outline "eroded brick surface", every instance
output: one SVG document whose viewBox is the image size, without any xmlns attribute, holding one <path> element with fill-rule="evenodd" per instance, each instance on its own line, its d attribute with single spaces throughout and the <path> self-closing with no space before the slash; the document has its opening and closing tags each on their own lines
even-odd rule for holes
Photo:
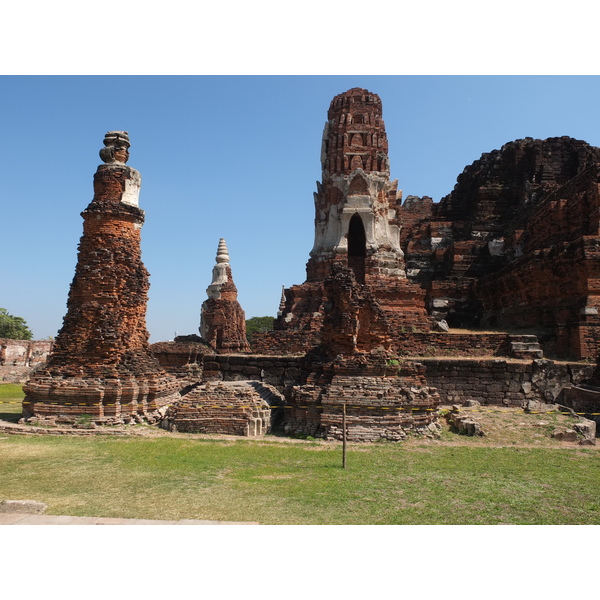
<svg viewBox="0 0 600 600">
<path fill-rule="evenodd" d="M 260 436 L 270 431 L 271 425 L 271 406 L 267 399 L 273 397 L 273 401 L 279 403 L 281 399 L 276 391 L 264 385 L 249 381 L 211 382 L 195 387 L 183 395 L 182 399 L 167 410 L 161 425 L 171 431 L 197 433 L 207 433 L 246 436 Z"/>
<path fill-rule="evenodd" d="M 301 384 L 292 388 L 288 395 L 285 417 L 285 432 L 334 439 L 343 438 L 343 410 L 346 405 L 346 429 L 348 439 L 355 441 L 402 440 L 409 430 L 434 436 L 439 396 L 435 389 L 427 385 L 423 365 L 401 362 L 393 351 L 394 324 L 374 297 L 370 286 L 357 282 L 355 272 L 350 268 L 338 263 L 333 265 L 324 283 L 327 297 L 324 313 L 321 344 L 306 355 L 303 361 L 304 374 Z"/>
<path fill-rule="evenodd" d="M 544 140 L 527 138 L 508 143 L 466 167 L 452 192 L 435 205 L 429 198 L 410 198 L 399 212 L 403 224 L 402 239 L 409 279 L 427 288 L 427 307 L 432 318 L 445 320 L 454 327 L 473 326 L 508 328 L 537 328 L 544 334 L 546 351 L 560 357 L 587 358 L 595 356 L 600 338 L 599 328 L 600 218 L 599 172 L 600 150 L 581 141 L 563 137 Z"/>
<path fill-rule="evenodd" d="M 285 409 L 285 431 L 289 434 L 299 434 L 330 439 L 342 439 L 343 410 L 346 403 L 347 439 L 353 441 L 375 441 L 381 439 L 400 441 L 410 432 L 435 435 L 439 397 L 435 389 L 427 385 L 424 366 L 414 363 L 406 363 L 380 355 L 361 354 L 350 357 L 339 357 L 332 361 L 320 361 L 316 356 L 307 356 L 304 365 L 304 378 L 302 384 L 292 388 Z"/>
<path fill-rule="evenodd" d="M 116 422 L 136 418 L 150 418 L 177 390 L 177 383 L 160 366 L 150 352 L 145 317 L 149 284 L 148 273 L 141 260 L 140 233 L 145 213 L 137 205 L 141 177 L 139 173 L 124 163 L 128 156 L 129 141 L 125 132 L 108 132 L 101 156 L 107 163 L 99 167 L 94 178 L 94 198 L 82 214 L 84 224 L 75 274 L 69 293 L 66 315 L 45 366 L 34 374 L 24 388 L 26 395 L 23 405 L 24 417 L 69 422 L 84 414 L 97 421 Z"/>
</svg>

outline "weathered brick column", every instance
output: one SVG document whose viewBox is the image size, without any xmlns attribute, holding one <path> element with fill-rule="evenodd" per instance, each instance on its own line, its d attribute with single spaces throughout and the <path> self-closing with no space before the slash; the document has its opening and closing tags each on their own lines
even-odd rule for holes
<svg viewBox="0 0 600 600">
<path fill-rule="evenodd" d="M 82 214 L 84 224 L 75 275 L 69 293 L 66 315 L 45 368 L 34 375 L 24 388 L 26 395 L 23 404 L 23 417 L 64 421 L 76 420 L 87 414 L 95 421 L 107 423 L 153 418 L 155 411 L 173 398 L 178 386 L 175 380 L 164 371 L 149 351 L 149 337 L 145 318 L 149 287 L 148 273 L 141 260 L 140 235 L 145 213 L 138 205 L 141 177 L 138 171 L 126 165 L 130 143 L 127 132 L 113 131 L 106 134 L 100 155 L 105 164 L 99 166 L 94 178 L 94 198 Z"/>
</svg>

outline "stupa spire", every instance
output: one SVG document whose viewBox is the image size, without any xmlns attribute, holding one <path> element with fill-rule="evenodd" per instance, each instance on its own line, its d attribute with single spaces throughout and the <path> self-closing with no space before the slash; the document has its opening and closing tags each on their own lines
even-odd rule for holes
<svg viewBox="0 0 600 600">
<path fill-rule="evenodd" d="M 208 299 L 202 304 L 200 331 L 202 338 L 217 351 L 226 352 L 247 352 L 250 348 L 246 336 L 245 314 L 237 299 L 238 292 L 232 277 L 229 252 L 224 238 L 220 238 L 216 258 L 216 264 L 213 268 L 211 284 L 207 288 Z"/>
</svg>

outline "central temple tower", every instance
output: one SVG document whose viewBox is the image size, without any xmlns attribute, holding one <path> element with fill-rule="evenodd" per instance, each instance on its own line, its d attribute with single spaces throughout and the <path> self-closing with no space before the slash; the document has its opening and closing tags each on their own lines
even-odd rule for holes
<svg viewBox="0 0 600 600">
<path fill-rule="evenodd" d="M 323 134 L 321 155 L 322 177 L 315 194 L 315 239 L 307 266 L 306 283 L 285 290 L 270 344 L 276 339 L 283 349 L 293 348 L 295 352 L 306 351 L 310 346 L 322 342 L 326 314 L 334 309 L 340 298 L 331 296 L 331 289 L 339 289 L 339 293 L 350 294 L 347 298 L 351 303 L 360 298 L 362 316 L 358 334 L 352 334 L 354 350 L 360 352 L 381 346 L 388 347 L 405 330 L 429 331 L 431 324 L 425 308 L 425 291 L 418 285 L 410 283 L 406 276 L 404 256 L 400 243 L 402 194 L 397 188 L 397 180 L 391 181 L 388 154 L 388 144 L 379 96 L 361 88 L 354 88 L 334 97 L 330 105 Z M 377 314 L 377 336 L 366 335 L 366 329 L 373 332 L 371 319 L 364 316 Z M 325 284 L 332 276 L 338 283 Z"/>
<path fill-rule="evenodd" d="M 318 183 L 315 195 L 315 241 L 307 268 L 307 282 L 325 278 L 334 261 L 343 261 L 353 270 L 358 281 L 365 284 L 381 275 L 405 278 L 403 253 L 400 247 L 400 228 L 397 217 L 402 195 L 397 189 L 397 180 L 390 181 L 388 146 L 380 97 L 364 89 L 354 88 L 332 99 L 324 129 L 321 155 L 322 183 Z"/>
</svg>

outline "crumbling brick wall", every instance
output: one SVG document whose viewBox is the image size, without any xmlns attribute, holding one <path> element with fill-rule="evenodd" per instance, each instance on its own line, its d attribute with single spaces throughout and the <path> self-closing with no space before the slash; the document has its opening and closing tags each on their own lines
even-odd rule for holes
<svg viewBox="0 0 600 600">
<path fill-rule="evenodd" d="M 595 366 L 578 363 L 561 363 L 547 360 L 515 361 L 504 359 L 435 359 L 425 358 L 417 360 L 425 366 L 425 375 L 429 384 L 437 389 L 442 404 L 462 403 L 468 400 L 473 400 L 485 405 L 494 405 L 520 407 L 529 401 L 538 401 L 544 403 L 565 403 L 565 390 L 590 378 Z"/>
<path fill-rule="evenodd" d="M 27 340 L 17 340 L 4 338 L 0 338 L 0 381 L 15 383 L 20 383 L 26 381 L 30 376 L 34 369 L 43 365 L 52 349 L 53 344 L 53 340 L 39 340 L 35 341 Z"/>
<path fill-rule="evenodd" d="M 544 140 L 524 139 L 509 143 L 474 162 L 459 176 L 454 190 L 437 204 L 431 204 L 425 199 L 411 199 L 399 212 L 403 223 L 402 240 L 409 278 L 427 288 L 427 308 L 432 318 L 447 320 L 451 327 L 469 326 L 549 329 L 555 338 L 554 351 L 557 355 L 578 359 L 593 357 L 600 338 L 599 299 L 596 292 L 600 270 L 598 260 L 600 213 L 599 175 L 600 150 L 578 140 L 564 137 Z"/>
<path fill-rule="evenodd" d="M 5 338 L 0 338 L 0 366 L 13 366 L 34 367 L 44 362 L 51 351 L 53 344 L 53 340 L 39 340 L 35 341 L 27 340 L 17 340 Z"/>
<path fill-rule="evenodd" d="M 271 409 L 269 405 L 252 386 L 244 382 L 216 382 L 198 386 L 183 396 L 181 400 L 168 408 L 161 425 L 172 431 L 194 433 L 205 433 L 244 436 L 261 436 L 270 431 L 271 423 Z"/>
</svg>

